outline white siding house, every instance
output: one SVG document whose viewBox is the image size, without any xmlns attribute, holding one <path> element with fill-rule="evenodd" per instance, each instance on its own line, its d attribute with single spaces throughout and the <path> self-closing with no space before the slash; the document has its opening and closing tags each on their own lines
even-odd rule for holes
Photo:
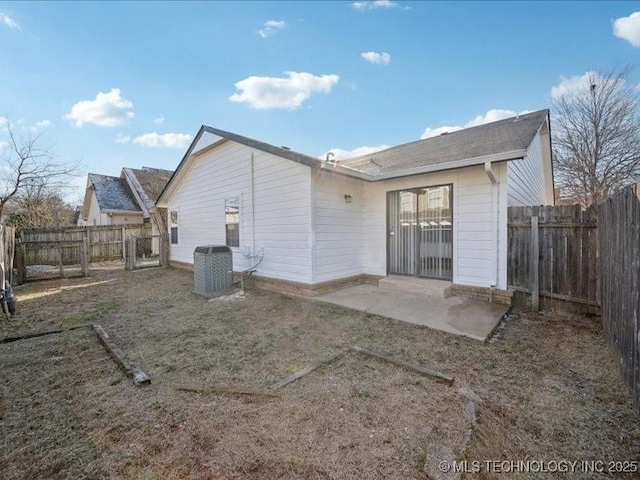
<svg viewBox="0 0 640 480">
<path fill-rule="evenodd" d="M 171 227 L 178 230 L 171 244 L 171 260 L 189 264 L 193 262 L 193 253 L 196 246 L 206 244 L 226 244 L 225 215 L 225 201 L 239 199 L 239 241 L 237 246 L 232 246 L 235 270 L 242 270 L 250 267 L 259 254 L 264 257 L 260 267 L 260 274 L 268 277 L 312 284 L 311 253 L 312 248 L 310 215 L 311 179 L 311 168 L 268 153 L 251 149 L 237 143 L 225 142 L 194 156 L 181 178 L 173 196 L 166 206 L 174 220 Z M 254 257 L 253 248 L 260 249 Z"/>
<path fill-rule="evenodd" d="M 78 226 L 93 226 L 139 224 L 149 222 L 151 218 L 150 210 L 154 207 L 155 202 L 171 176 L 173 172 L 154 168 L 144 167 L 140 169 L 123 168 L 120 177 L 116 177 L 90 173 L 87 178 L 87 183 L 82 211 L 78 219 Z M 152 223 L 154 233 L 158 233 L 160 227 Z M 162 231 L 167 228 L 163 224 Z"/>
<path fill-rule="evenodd" d="M 175 264 L 192 265 L 195 246 L 213 244 L 232 246 L 235 272 L 255 268 L 256 277 L 287 281 L 312 289 L 328 282 L 401 274 L 447 279 L 457 285 L 506 289 L 507 208 L 511 205 L 553 204 L 553 176 L 550 153 L 548 111 L 545 110 L 403 145 L 342 162 L 328 162 L 225 131 L 202 126 L 156 204 L 169 211 L 172 240 L 170 259 Z"/>
</svg>

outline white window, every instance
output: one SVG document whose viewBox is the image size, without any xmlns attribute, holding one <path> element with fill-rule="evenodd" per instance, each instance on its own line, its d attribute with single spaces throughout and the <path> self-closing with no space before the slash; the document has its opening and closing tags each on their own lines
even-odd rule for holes
<svg viewBox="0 0 640 480">
<path fill-rule="evenodd" d="M 240 243 L 240 214 L 239 201 L 238 197 L 225 199 L 225 224 L 226 246 L 239 247 Z"/>
<path fill-rule="evenodd" d="M 170 221 L 171 225 L 170 232 L 170 238 L 171 244 L 178 244 L 178 210 L 170 210 Z"/>
</svg>

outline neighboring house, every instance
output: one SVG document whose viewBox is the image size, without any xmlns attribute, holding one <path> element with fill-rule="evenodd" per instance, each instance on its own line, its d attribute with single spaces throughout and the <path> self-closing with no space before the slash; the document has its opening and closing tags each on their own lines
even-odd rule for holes
<svg viewBox="0 0 640 480">
<path fill-rule="evenodd" d="M 115 177 L 96 174 L 89 174 L 82 212 L 78 220 L 78 225 L 87 225 L 91 226 L 102 225 L 137 224 L 147 223 L 151 221 L 155 202 L 171 176 L 173 172 L 166 170 L 147 167 L 141 169 L 123 168 L 120 177 Z M 166 230 L 165 221 L 158 227 L 156 222 L 152 222 L 155 231 Z"/>
<path fill-rule="evenodd" d="M 83 226 L 91 226 L 137 224 L 143 223 L 143 213 L 130 188 L 124 178 L 90 173 L 87 179 L 87 185 L 82 213 L 77 224 Z"/>
<path fill-rule="evenodd" d="M 507 289 L 507 206 L 553 204 L 554 197 L 548 109 L 405 144 L 342 162 L 326 161 L 203 125 L 156 203 L 169 211 L 171 246 L 170 260 L 173 264 L 192 265 L 195 246 L 207 244 L 225 244 L 232 247 L 236 272 L 256 266 L 256 275 L 284 288 L 308 292 L 337 283 L 396 274 L 451 280 L 454 284 L 493 289 Z"/>
</svg>

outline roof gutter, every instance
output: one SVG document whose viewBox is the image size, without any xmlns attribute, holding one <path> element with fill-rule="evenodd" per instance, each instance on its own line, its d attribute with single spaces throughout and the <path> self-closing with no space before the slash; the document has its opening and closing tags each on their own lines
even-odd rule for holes
<svg viewBox="0 0 640 480">
<path fill-rule="evenodd" d="M 139 210 L 122 210 L 108 209 L 105 209 L 101 210 L 103 213 L 114 214 L 139 214 L 143 215 L 143 211 Z"/>
</svg>

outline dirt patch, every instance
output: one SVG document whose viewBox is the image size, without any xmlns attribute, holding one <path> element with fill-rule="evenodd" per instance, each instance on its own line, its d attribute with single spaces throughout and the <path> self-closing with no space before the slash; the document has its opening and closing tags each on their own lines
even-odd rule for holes
<svg viewBox="0 0 640 480">
<path fill-rule="evenodd" d="M 619 378 L 615 361 L 606 346 L 596 320 L 558 315 L 513 317 L 493 345 L 326 304 L 252 290 L 240 301 L 211 302 L 192 294 L 192 274 L 176 269 L 153 269 L 128 273 L 108 266 L 84 278 L 35 283 L 18 288 L 19 314 L 2 328 L 4 335 L 97 321 L 132 360 L 152 376 L 152 386 L 137 388 L 114 364 L 88 328 L 0 346 L 2 452 L 0 468 L 12 478 L 408 478 L 426 478 L 424 463 L 430 448 L 449 445 L 456 459 L 588 458 L 634 460 L 640 448 L 640 425 L 632 414 L 629 392 Z M 280 397 L 184 392 L 173 387 L 239 386 L 260 391 L 284 377 L 355 344 L 454 376 L 453 388 L 376 359 L 351 353 L 278 391 Z M 457 390 L 468 386 L 482 398 L 476 430 L 466 453 L 454 448 L 466 433 L 465 408 Z"/>
</svg>

